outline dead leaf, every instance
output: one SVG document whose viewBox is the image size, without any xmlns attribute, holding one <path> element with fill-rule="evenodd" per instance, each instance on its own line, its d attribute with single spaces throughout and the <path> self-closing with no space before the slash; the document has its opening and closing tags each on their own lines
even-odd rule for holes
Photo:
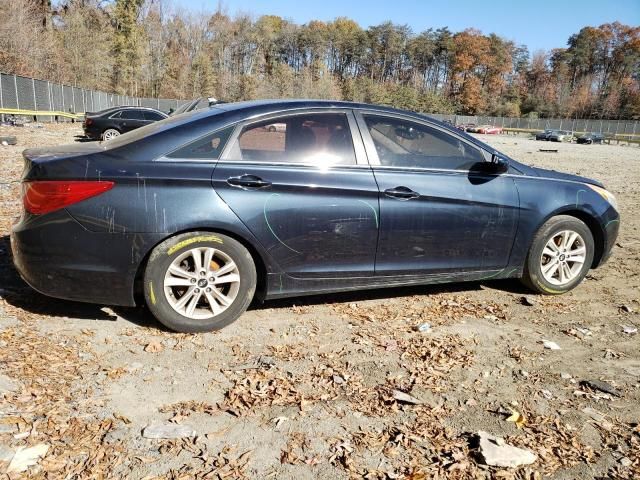
<svg viewBox="0 0 640 480">
<path fill-rule="evenodd" d="M 164 350 L 164 347 L 161 343 L 156 341 L 153 341 L 149 343 L 144 347 L 144 351 L 150 353 L 158 353 Z"/>
</svg>

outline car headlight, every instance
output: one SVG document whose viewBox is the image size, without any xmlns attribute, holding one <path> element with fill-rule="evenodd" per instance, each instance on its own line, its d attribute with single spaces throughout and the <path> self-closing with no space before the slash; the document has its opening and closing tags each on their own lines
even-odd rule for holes
<svg viewBox="0 0 640 480">
<path fill-rule="evenodd" d="M 618 205 L 617 201 L 615 197 L 612 193 L 605 189 L 591 184 L 587 184 L 588 188 L 589 187 L 601 196 L 608 202 L 612 205 L 615 210 L 618 210 Z"/>
</svg>

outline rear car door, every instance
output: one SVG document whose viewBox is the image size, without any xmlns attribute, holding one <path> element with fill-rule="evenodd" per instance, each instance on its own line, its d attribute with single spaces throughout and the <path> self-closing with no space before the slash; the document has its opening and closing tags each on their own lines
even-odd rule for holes
<svg viewBox="0 0 640 480">
<path fill-rule="evenodd" d="M 435 274 L 502 269 L 507 265 L 517 226 L 519 201 L 515 185 L 510 176 L 490 173 L 485 167 L 489 164 L 484 152 L 474 144 L 443 127 L 407 118 L 364 112 L 357 114 L 365 145 L 380 191 L 380 236 L 375 270 L 378 275 L 401 274 Z"/>
<path fill-rule="evenodd" d="M 321 109 L 272 116 L 246 122 L 238 126 L 213 174 L 213 188 L 262 244 L 285 273 L 295 278 L 329 278 L 373 275 L 378 231 L 378 190 L 373 174 L 369 166 L 353 115 L 350 110 Z"/>
<path fill-rule="evenodd" d="M 122 133 L 144 126 L 150 122 L 145 119 L 144 114 L 142 110 L 134 109 L 126 109 L 121 111 L 120 118 L 120 127 Z"/>
</svg>

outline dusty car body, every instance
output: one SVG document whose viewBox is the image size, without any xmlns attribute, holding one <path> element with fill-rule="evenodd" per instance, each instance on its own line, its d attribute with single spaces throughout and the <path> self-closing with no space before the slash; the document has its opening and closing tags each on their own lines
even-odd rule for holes
<svg viewBox="0 0 640 480">
<path fill-rule="evenodd" d="M 613 196 L 596 180 L 527 166 L 451 126 L 415 113 L 365 104 L 325 101 L 257 101 L 224 104 L 170 117 L 107 142 L 25 150 L 23 185 L 24 212 L 10 233 L 14 263 L 24 279 L 36 290 L 54 297 L 113 305 L 147 304 L 160 321 L 179 331 L 199 331 L 222 327 L 239 317 L 251 300 L 404 285 L 524 277 L 537 292 L 560 293 L 576 286 L 588 271 L 607 260 L 618 233 L 619 217 Z M 284 131 L 269 132 L 268 125 L 284 124 Z"/>
</svg>

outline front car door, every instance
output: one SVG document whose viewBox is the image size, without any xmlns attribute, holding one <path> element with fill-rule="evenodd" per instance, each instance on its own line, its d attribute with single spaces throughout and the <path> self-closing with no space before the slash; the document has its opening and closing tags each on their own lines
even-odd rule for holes
<svg viewBox="0 0 640 480">
<path fill-rule="evenodd" d="M 510 175 L 501 175 L 487 171 L 488 160 L 484 151 L 461 136 L 429 122 L 372 112 L 363 111 L 356 113 L 367 151 L 380 191 L 380 237 L 375 269 L 377 275 L 416 274 L 453 274 L 461 272 L 481 272 L 501 270 L 507 265 L 517 227 L 519 202 L 516 187 Z"/>
<path fill-rule="evenodd" d="M 215 190 L 261 243 L 284 273 L 293 278 L 314 279 L 373 276 L 378 232 L 378 190 L 373 174 L 368 164 L 353 114 L 350 110 L 322 109 L 263 117 L 239 124 L 214 171 L 213 184 Z M 329 282 L 320 289 L 331 289 Z"/>
</svg>

